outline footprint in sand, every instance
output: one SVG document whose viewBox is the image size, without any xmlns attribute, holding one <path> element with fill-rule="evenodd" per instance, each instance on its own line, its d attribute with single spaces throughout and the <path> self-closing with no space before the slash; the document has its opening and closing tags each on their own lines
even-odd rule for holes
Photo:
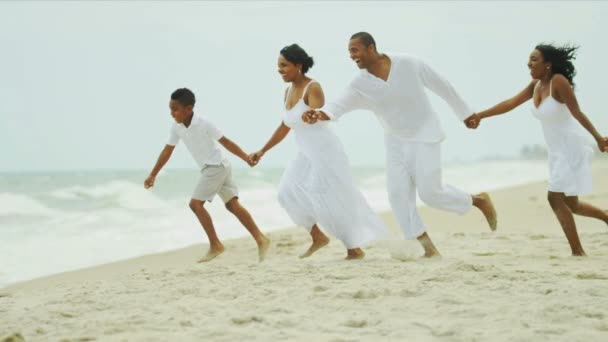
<svg viewBox="0 0 608 342">
<path fill-rule="evenodd" d="M 374 291 L 370 291 L 361 290 L 357 291 L 350 296 L 355 299 L 374 299 L 378 297 L 378 293 L 377 295 Z"/>
<path fill-rule="evenodd" d="M 576 275 L 577 280 L 578 279 L 585 280 L 608 280 L 608 276 L 603 275 L 591 272 L 592 273 L 580 273 Z"/>
<path fill-rule="evenodd" d="M 231 319 L 232 323 L 233 323 L 237 325 L 245 325 L 251 323 L 260 323 L 264 321 L 262 317 L 254 316 L 250 316 L 246 317 L 234 318 Z"/>
<path fill-rule="evenodd" d="M 597 312 L 587 312 L 583 313 L 583 316 L 589 318 L 603 320 L 605 316 L 603 313 Z"/>
<path fill-rule="evenodd" d="M 391 258 L 402 262 L 412 262 L 417 261 L 419 257 L 414 255 L 401 254 L 397 253 L 391 253 Z"/>
<path fill-rule="evenodd" d="M 19 333 L 14 333 L 14 334 L 7 336 L 4 337 L 0 339 L 0 342 L 25 342 L 25 340 L 21 334 Z"/>
<path fill-rule="evenodd" d="M 64 318 L 73 318 L 78 316 L 78 314 L 75 314 L 67 312 L 53 312 L 56 314 Z"/>
<path fill-rule="evenodd" d="M 190 321 L 180 321 L 180 326 L 185 327 L 192 327 L 195 325 Z"/>
<path fill-rule="evenodd" d="M 349 276 L 332 275 L 328 275 L 325 277 L 329 279 L 342 280 L 350 280 L 354 278 L 355 277 Z"/>
<path fill-rule="evenodd" d="M 596 330 L 604 332 L 608 332 L 608 323 L 604 322 L 603 322 L 594 327 Z"/>
<path fill-rule="evenodd" d="M 315 286 L 313 289 L 314 292 L 323 292 L 327 290 L 328 290 L 328 288 L 323 286 Z"/>
<path fill-rule="evenodd" d="M 398 294 L 402 297 L 403 297 L 407 298 L 420 296 L 421 294 L 414 291 L 409 290 L 405 289 Z"/>
<path fill-rule="evenodd" d="M 442 330 L 434 328 L 425 324 L 417 322 L 415 322 L 412 324 L 429 330 L 431 334 L 435 337 L 449 337 L 455 335 L 455 331 L 450 329 L 442 331 Z"/>
<path fill-rule="evenodd" d="M 491 252 L 483 252 L 481 253 L 473 253 L 474 256 L 492 256 L 497 255 L 497 253 Z"/>
<path fill-rule="evenodd" d="M 365 320 L 350 320 L 342 324 L 345 325 L 343 326 L 354 328 L 362 328 L 368 326 L 368 322 Z"/>
<path fill-rule="evenodd" d="M 536 240 L 547 239 L 548 237 L 544 235 L 540 234 L 536 234 L 538 235 L 533 235 L 529 236 L 529 239 L 532 240 Z"/>
<path fill-rule="evenodd" d="M 494 266 L 490 265 L 487 266 L 481 265 L 467 264 L 463 264 L 456 267 L 456 270 L 460 271 L 475 272 L 485 272 L 494 268 Z"/>
</svg>

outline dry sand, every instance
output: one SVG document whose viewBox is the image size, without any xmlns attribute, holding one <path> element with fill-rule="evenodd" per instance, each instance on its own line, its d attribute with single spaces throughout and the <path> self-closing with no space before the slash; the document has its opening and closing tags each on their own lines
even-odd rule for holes
<svg viewBox="0 0 608 342">
<path fill-rule="evenodd" d="M 226 252 L 211 263 L 195 263 L 206 251 L 206 244 L 39 279 L 0 289 L 0 338 L 18 332 L 28 341 L 234 341 L 238 340 L 341 341 L 371 340 L 404 341 L 446 340 L 537 341 L 608 341 L 608 226 L 603 222 L 587 218 L 576 218 L 583 245 L 589 258 L 570 258 L 568 244 L 546 201 L 546 182 L 491 192 L 499 214 L 499 230 L 492 234 L 477 210 L 461 216 L 426 208 L 420 209 L 432 237 L 443 256 L 440 260 L 419 259 L 422 252 L 416 241 L 404 241 L 391 214 L 382 215 L 394 232 L 390 240 L 378 242 L 366 249 L 367 257 L 360 261 L 344 261 L 345 250 L 337 240 L 308 259 L 301 260 L 296 257 L 308 247 L 309 239 L 305 231 L 298 228 L 269 233 L 273 243 L 266 261 L 258 264 L 254 241 L 250 237 L 226 242 Z M 594 194 L 583 199 L 608 210 L 608 162 L 594 165 Z"/>
</svg>

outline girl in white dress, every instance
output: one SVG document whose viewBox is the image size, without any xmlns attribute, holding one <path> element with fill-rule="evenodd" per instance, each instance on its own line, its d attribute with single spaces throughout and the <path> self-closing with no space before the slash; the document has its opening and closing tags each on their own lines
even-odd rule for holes
<svg viewBox="0 0 608 342">
<path fill-rule="evenodd" d="M 602 210 L 579 200 L 578 196 L 591 192 L 591 164 L 593 153 L 591 146 L 587 143 L 584 129 L 593 136 L 600 151 L 608 153 L 608 139 L 599 134 L 585 114 L 580 109 L 573 91 L 573 80 L 575 69 L 572 63 L 577 47 L 558 47 L 542 44 L 535 47 L 529 57 L 528 68 L 533 79 L 523 91 L 513 97 L 475 115 L 466 125 L 470 128 L 476 128 L 481 120 L 488 117 L 505 113 L 515 108 L 529 99 L 533 99 L 532 113 L 541 123 L 547 145 L 549 160 L 549 178 L 548 200 L 561 225 L 570 245 L 573 256 L 584 256 L 585 254 L 579 239 L 573 214 L 596 218 L 608 223 L 608 211 Z"/>
<path fill-rule="evenodd" d="M 313 64 L 313 59 L 296 43 L 282 49 L 278 61 L 278 70 L 284 81 L 292 84 L 285 92 L 285 111 L 280 125 L 264 147 L 250 157 L 256 164 L 266 152 L 283 140 L 290 130 L 294 131 L 298 150 L 297 154 L 287 167 L 280 182 L 278 193 L 278 200 L 295 224 L 305 227 L 309 231 L 313 241 L 311 247 L 300 257 L 308 257 L 320 248 L 328 244 L 329 240 L 323 231 L 341 240 L 347 249 L 347 259 L 362 259 L 365 253 L 360 248 L 371 242 L 384 236 L 387 229 L 370 207 L 361 193 L 356 189 L 348 159 L 340 141 L 327 124 L 310 126 L 301 121 L 301 115 L 311 108 L 321 108 L 324 103 L 324 95 L 319 83 L 304 75 Z"/>
</svg>

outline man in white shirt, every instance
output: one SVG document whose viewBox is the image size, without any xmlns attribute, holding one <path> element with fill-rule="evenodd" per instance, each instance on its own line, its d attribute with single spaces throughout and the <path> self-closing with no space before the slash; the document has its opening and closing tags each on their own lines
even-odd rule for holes
<svg viewBox="0 0 608 342">
<path fill-rule="evenodd" d="M 425 250 L 425 256 L 431 257 L 440 255 L 429 236 L 416 208 L 416 190 L 423 201 L 429 206 L 462 214 L 470 210 L 472 206 L 479 208 L 486 218 L 492 230 L 496 229 L 496 214 L 488 194 L 470 195 L 449 185 L 443 185 L 441 177 L 441 155 L 440 143 L 445 137 L 437 115 L 431 105 L 424 88 L 429 89 L 446 101 L 459 118 L 465 122 L 473 116 L 473 112 L 447 80 L 442 77 L 420 59 L 410 55 L 378 54 L 374 39 L 369 33 L 359 32 L 352 36 L 349 43 L 350 56 L 362 72 L 354 79 L 338 99 L 317 110 L 311 110 L 303 114 L 302 119 L 312 125 L 319 120 L 336 120 L 349 111 L 364 109 L 373 111 L 384 128 L 387 156 L 387 184 L 390 202 L 398 222 L 408 239 L 418 238 Z"/>
<path fill-rule="evenodd" d="M 189 205 L 203 227 L 208 237 L 210 246 L 207 255 L 198 261 L 201 262 L 210 261 L 224 251 L 224 247 L 217 236 L 212 220 L 204 205 L 205 201 L 212 201 L 216 194 L 223 200 L 227 209 L 238 218 L 254 238 L 258 246 L 259 262 L 263 261 L 270 243 L 269 239 L 260 231 L 249 213 L 238 201 L 238 189 L 232 179 L 231 165 L 224 157 L 216 141 L 223 145 L 226 149 L 237 156 L 250 165 L 253 165 L 248 156 L 240 147 L 226 137 L 211 123 L 193 113 L 195 98 L 194 94 L 187 88 L 182 88 L 175 91 L 171 96 L 170 106 L 171 114 L 176 121 L 171 128 L 169 140 L 160 155 L 154 168 L 143 184 L 147 188 L 153 187 L 156 176 L 169 159 L 177 143 L 182 139 L 201 170 L 200 180 L 193 193 Z"/>
</svg>

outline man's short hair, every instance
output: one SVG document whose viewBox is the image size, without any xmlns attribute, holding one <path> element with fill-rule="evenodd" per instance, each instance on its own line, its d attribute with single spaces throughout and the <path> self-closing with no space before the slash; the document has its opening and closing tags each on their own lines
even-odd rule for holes
<svg viewBox="0 0 608 342">
<path fill-rule="evenodd" d="M 366 32 L 360 32 L 353 34 L 350 39 L 358 39 L 367 47 L 368 47 L 373 44 L 376 48 L 377 47 L 376 43 L 372 35 Z"/>
</svg>

